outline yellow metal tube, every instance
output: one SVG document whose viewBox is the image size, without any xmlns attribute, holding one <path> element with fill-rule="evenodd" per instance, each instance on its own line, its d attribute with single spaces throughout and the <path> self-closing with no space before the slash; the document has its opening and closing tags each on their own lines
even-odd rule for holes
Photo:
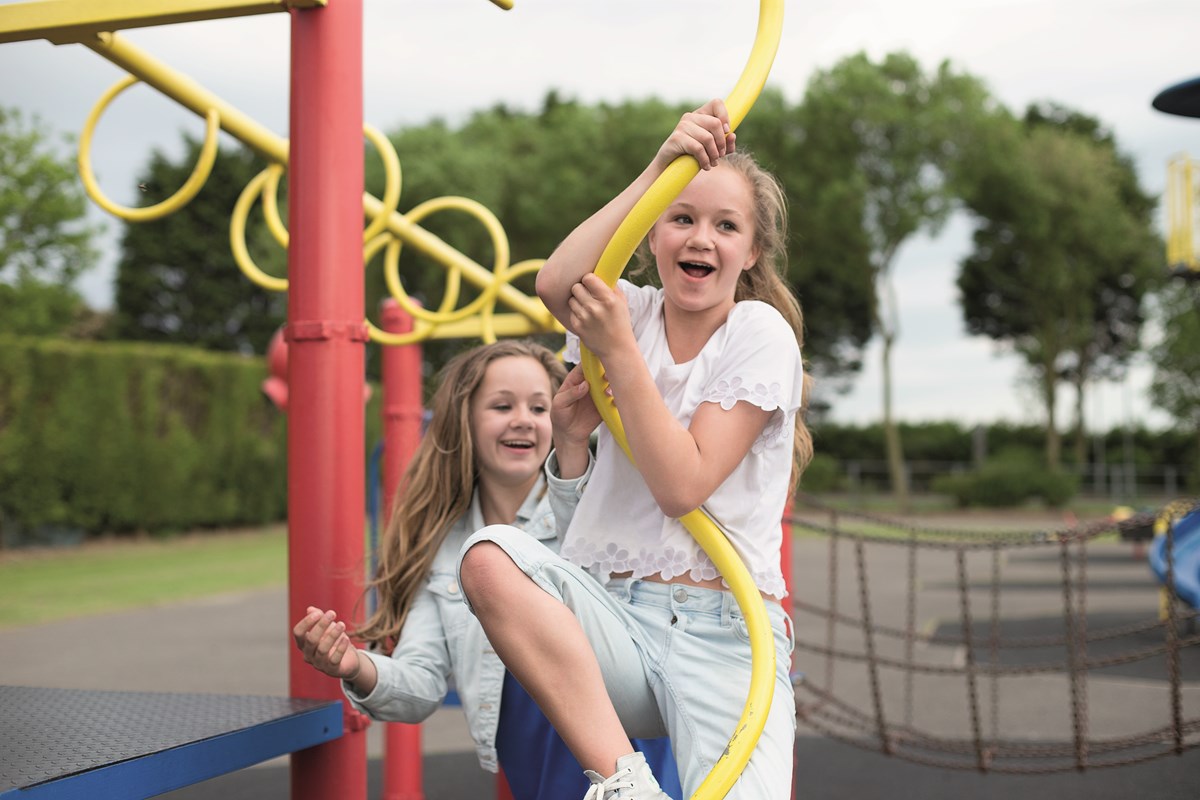
<svg viewBox="0 0 1200 800">
<path fill-rule="evenodd" d="M 1184 154 L 1176 155 L 1169 163 L 1167 187 L 1165 203 L 1167 215 L 1167 265 L 1174 268 L 1200 269 L 1200 250 L 1197 246 L 1197 233 L 1200 228 L 1200 203 L 1196 202 L 1200 191 L 1195 160 Z"/>
<path fill-rule="evenodd" d="M 108 33 L 100 33 L 80 43 L 203 118 L 213 109 L 217 111 L 224 130 L 271 162 L 286 164 L 288 160 L 288 141 L 193 80 L 137 47 L 119 35 Z"/>
<path fill-rule="evenodd" d="M 58 44 L 84 41 L 98 32 L 224 18 L 283 12 L 291 8 L 309 8 L 327 5 L 328 0 L 124 0 L 120 2 L 100 2 L 96 0 L 40 0 L 36 2 L 17 3 L 0 6 L 0 43 L 41 39 L 46 39 Z"/>
<path fill-rule="evenodd" d="M 693 795 L 693 800 L 718 800 L 726 795 L 741 774 L 760 737 L 773 699 L 775 672 L 774 639 L 761 594 L 745 566 L 715 521 L 701 510 L 694 510 L 680 519 L 723 575 L 745 617 L 752 650 L 751 684 L 743 713 L 731 736 L 728 747 Z M 682 156 L 672 163 L 639 200 L 615 232 L 598 261 L 594 272 L 610 286 L 614 286 L 632 255 L 658 217 L 699 171 L 699 166 L 691 156 Z M 782 28 L 783 0 L 761 0 L 757 35 L 749 60 L 733 90 L 725 101 L 733 130 L 741 123 L 763 87 L 778 47 Z M 581 347 L 582 367 L 589 383 L 592 398 L 618 444 L 633 459 L 614 401 L 606 392 L 607 384 L 600 361 L 585 347 Z"/>
<path fill-rule="evenodd" d="M 101 33 L 83 42 L 87 47 L 200 116 L 205 118 L 212 109 L 216 110 L 223 129 L 271 162 L 283 165 L 288 164 L 288 142 L 199 84 L 115 34 Z M 464 278 L 480 288 L 488 288 L 494 281 L 494 274 L 395 210 L 389 213 L 386 203 L 368 193 L 364 193 L 363 204 L 366 216 L 374 220 L 386 214 L 386 228 L 411 247 L 461 273 Z M 498 301 L 534 322 L 538 330 L 553 330 L 554 319 L 538 299 L 532 298 L 508 284 L 497 290 Z"/>
</svg>

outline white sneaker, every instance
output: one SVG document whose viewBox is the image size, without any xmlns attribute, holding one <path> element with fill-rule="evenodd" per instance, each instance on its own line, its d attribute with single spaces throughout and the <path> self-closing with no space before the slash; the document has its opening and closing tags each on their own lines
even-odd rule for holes
<svg viewBox="0 0 1200 800">
<path fill-rule="evenodd" d="M 594 771 L 585 770 L 585 776 L 593 783 L 583 800 L 672 800 L 669 796 L 661 790 L 642 753 L 636 752 L 617 759 L 616 770 L 609 778 L 604 778 Z"/>
</svg>

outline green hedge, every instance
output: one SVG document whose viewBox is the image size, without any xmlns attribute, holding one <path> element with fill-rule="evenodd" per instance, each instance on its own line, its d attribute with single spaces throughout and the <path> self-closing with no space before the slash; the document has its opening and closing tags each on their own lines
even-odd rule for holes
<svg viewBox="0 0 1200 800">
<path fill-rule="evenodd" d="M 259 391 L 266 372 L 265 359 L 216 353 L 175 346 L 0 337 L 0 538 L 14 544 L 57 529 L 86 532 L 161 531 L 254 524 L 283 519 L 286 515 L 286 420 Z"/>
<path fill-rule="evenodd" d="M 1036 457 L 1024 451 L 1008 450 L 989 460 L 978 469 L 963 474 L 941 476 L 933 481 L 933 491 L 953 496 L 960 507 L 977 506 L 997 508 L 1020 506 L 1037 499 L 1049 508 L 1060 508 L 1078 492 L 1078 482 L 1073 476 L 1047 469 Z"/>
</svg>

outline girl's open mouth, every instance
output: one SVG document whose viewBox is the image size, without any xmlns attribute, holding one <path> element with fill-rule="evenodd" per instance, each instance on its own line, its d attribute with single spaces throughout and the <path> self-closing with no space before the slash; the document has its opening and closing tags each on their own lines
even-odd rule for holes
<svg viewBox="0 0 1200 800">
<path fill-rule="evenodd" d="M 679 266 L 685 273 L 694 278 L 703 278 L 715 271 L 715 268 L 706 264 L 694 262 L 681 262 Z"/>
</svg>

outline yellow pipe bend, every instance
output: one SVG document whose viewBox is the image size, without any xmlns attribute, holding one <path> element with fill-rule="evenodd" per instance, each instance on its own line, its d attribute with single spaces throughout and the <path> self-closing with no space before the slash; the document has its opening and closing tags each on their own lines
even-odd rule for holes
<svg viewBox="0 0 1200 800">
<path fill-rule="evenodd" d="M 442 303 L 437 311 L 431 311 L 412 303 L 402 285 L 399 276 L 399 257 L 402 243 L 399 238 L 392 238 L 385 253 L 385 281 L 391 295 L 410 315 L 419 320 L 436 323 L 453 322 L 474 314 L 487 303 L 494 303 L 500 286 L 506 283 L 505 274 L 509 267 L 510 251 L 507 235 L 498 219 L 487 207 L 472 199 L 458 196 L 445 196 L 423 202 L 409 211 L 406 216 L 411 222 L 420 222 L 433 213 L 445 210 L 457 210 L 474 217 L 482 223 L 491 240 L 494 252 L 493 279 L 472 302 L 455 310 L 461 287 L 461 270 L 451 267 L 447 267 L 446 284 Z"/>
<path fill-rule="evenodd" d="M 284 292 L 288 290 L 288 279 L 269 275 L 257 266 L 250 254 L 246 242 L 246 224 L 250 209 L 256 197 L 264 191 L 264 185 L 276 186 L 284 168 L 278 164 L 272 164 L 264 169 L 246 185 L 235 204 L 230 223 L 230 240 L 231 250 L 235 263 L 247 278 L 257 285 L 270 291 Z M 268 202 L 267 197 L 274 198 L 274 191 L 270 190 L 264 196 L 264 205 Z M 287 234 L 285 229 L 282 233 L 284 239 L 282 246 L 287 247 Z M 279 217 L 276 209 L 275 218 Z M 272 217 L 268 213 L 268 221 Z"/>
<path fill-rule="evenodd" d="M 99 206 L 113 215 L 131 222 L 146 222 L 161 218 L 178 210 L 191 201 L 200 190 L 209 177 L 217 155 L 220 126 L 219 112 L 211 107 L 205 114 L 206 130 L 198 161 L 189 177 L 176 193 L 155 205 L 144 207 L 128 207 L 117 204 L 103 193 L 94 175 L 91 164 L 91 145 L 95 128 L 104 111 L 119 94 L 140 81 L 135 76 L 126 76 L 107 90 L 96 103 L 85 122 L 79 143 L 78 164 L 81 180 L 88 195 Z"/>
<path fill-rule="evenodd" d="M 364 232 L 364 242 L 368 242 L 386 229 L 389 217 L 396 212 L 401 192 L 401 167 L 399 157 L 389 139 L 381 132 L 370 124 L 364 123 L 364 135 L 375 147 L 383 162 L 385 178 L 385 189 L 382 201 L 382 206 Z"/>
<path fill-rule="evenodd" d="M 714 520 L 698 508 L 680 519 L 726 580 L 745 618 L 751 646 L 752 660 L 751 680 L 746 704 L 725 751 L 693 795 L 691 800 L 718 800 L 726 795 L 741 774 L 761 735 L 773 698 L 775 674 L 775 645 L 763 598 L 745 566 Z M 699 171 L 698 163 L 689 155 L 676 159 L 641 197 L 613 235 L 598 261 L 594 272 L 610 286 L 614 286 L 637 247 L 663 211 Z M 760 0 L 759 21 L 754 46 L 739 80 L 725 101 L 732 129 L 736 129 L 763 88 L 778 46 L 782 28 L 783 0 Z M 618 444 L 633 459 L 617 408 L 608 394 L 602 366 L 594 354 L 581 345 L 582 367 L 589 383 L 591 396 Z"/>
</svg>

